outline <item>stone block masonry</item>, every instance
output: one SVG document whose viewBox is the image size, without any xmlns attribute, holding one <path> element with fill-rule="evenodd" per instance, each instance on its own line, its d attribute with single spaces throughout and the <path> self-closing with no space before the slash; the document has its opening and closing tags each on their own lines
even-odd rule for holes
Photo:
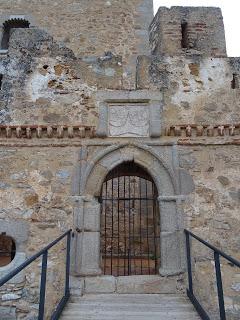
<svg viewBox="0 0 240 320">
<path fill-rule="evenodd" d="M 226 50 L 225 35 L 222 15 L 220 8 L 198 7 L 172 7 L 169 9 L 161 6 L 150 27 L 150 41 L 153 54 L 160 54 L 173 56 L 176 55 L 180 55 L 186 52 L 190 54 L 199 54 L 216 57 L 226 57 Z"/>
<path fill-rule="evenodd" d="M 74 295 L 81 295 L 84 291 L 93 292 L 137 293 L 141 291 L 155 293 L 161 290 L 165 293 L 181 291 L 186 288 L 186 268 L 183 229 L 187 228 L 218 247 L 239 259 L 240 151 L 240 127 L 239 100 L 240 58 L 227 58 L 221 9 L 184 7 L 160 8 L 153 20 L 152 0 L 84 0 L 28 1 L 24 0 L 14 1 L 0 0 L 0 33 L 6 35 L 5 22 L 19 21 L 30 28 L 10 28 L 8 50 L 0 50 L 0 233 L 13 238 L 16 244 L 16 256 L 10 263 L 0 270 L 1 277 L 67 229 L 73 228 L 71 260 L 71 290 Z M 144 278 L 103 277 L 101 266 L 101 205 L 99 201 L 103 184 L 109 172 L 124 162 L 133 162 L 145 170 L 155 183 L 160 216 L 159 254 L 161 258 L 158 275 Z M 36 316 L 39 299 L 39 281 L 40 263 L 38 262 L 0 290 L 0 319 L 31 320 Z M 198 246 L 193 248 L 194 262 L 193 268 L 198 297 L 206 306 L 210 316 L 214 319 L 217 309 L 212 256 Z M 49 261 L 46 320 L 50 319 L 50 315 L 62 293 L 64 281 L 65 244 L 63 243 L 49 254 Z M 229 265 L 222 263 L 226 309 L 229 319 L 239 319 L 239 273 Z"/>
</svg>

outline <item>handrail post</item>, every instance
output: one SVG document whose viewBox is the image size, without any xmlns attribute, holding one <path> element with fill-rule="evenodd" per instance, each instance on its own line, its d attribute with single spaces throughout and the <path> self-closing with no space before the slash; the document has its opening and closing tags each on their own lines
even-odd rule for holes
<svg viewBox="0 0 240 320">
<path fill-rule="evenodd" d="M 220 262 L 220 256 L 218 252 L 214 251 L 215 268 L 216 274 L 217 287 L 218 295 L 219 310 L 220 314 L 220 319 L 222 320 L 226 320 L 225 308 L 224 297 L 222 281 L 221 267 Z"/>
<path fill-rule="evenodd" d="M 70 293 L 69 283 L 70 267 L 70 257 L 71 241 L 71 231 L 69 231 L 69 233 L 67 235 L 67 241 L 66 262 L 66 267 L 65 284 L 65 296 L 68 296 Z"/>
<path fill-rule="evenodd" d="M 191 255 L 190 238 L 189 232 L 185 231 L 186 239 L 186 244 L 187 258 L 187 262 L 188 276 L 189 292 L 191 294 L 193 294 L 193 289 L 192 272 Z"/>
<path fill-rule="evenodd" d="M 47 268 L 48 251 L 45 251 L 42 256 L 42 264 L 41 275 L 40 292 L 39 310 L 38 320 L 44 320 L 45 299 L 46 287 Z"/>
</svg>

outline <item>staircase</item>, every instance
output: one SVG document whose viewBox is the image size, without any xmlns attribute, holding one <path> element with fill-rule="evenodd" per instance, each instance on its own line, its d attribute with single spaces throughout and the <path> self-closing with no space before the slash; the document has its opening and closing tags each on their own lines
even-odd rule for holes
<svg viewBox="0 0 240 320">
<path fill-rule="evenodd" d="M 185 296 L 173 294 L 87 294 L 81 297 L 73 297 L 64 310 L 60 319 L 63 320 L 162 320 L 160 319 L 169 320 L 200 320 L 200 318 L 197 314 L 193 306 Z"/>
</svg>

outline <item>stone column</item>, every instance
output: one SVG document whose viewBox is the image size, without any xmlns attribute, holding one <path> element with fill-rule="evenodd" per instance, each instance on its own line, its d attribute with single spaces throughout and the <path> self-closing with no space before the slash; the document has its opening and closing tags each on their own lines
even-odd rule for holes
<svg viewBox="0 0 240 320">
<path fill-rule="evenodd" d="M 100 205 L 95 198 L 91 197 L 82 196 L 74 197 L 75 201 L 74 212 L 74 224 L 75 238 L 72 252 L 74 264 L 73 266 L 74 274 L 78 275 L 87 276 L 97 275 L 101 274 L 100 261 Z"/>
<path fill-rule="evenodd" d="M 161 223 L 160 230 L 160 240 L 161 260 L 160 262 L 161 266 L 159 271 L 162 276 L 176 275 L 184 271 L 185 261 L 185 252 L 183 226 L 183 220 L 182 213 L 180 209 L 180 205 L 183 199 L 183 196 L 159 196 L 160 215 L 160 219 Z"/>
</svg>

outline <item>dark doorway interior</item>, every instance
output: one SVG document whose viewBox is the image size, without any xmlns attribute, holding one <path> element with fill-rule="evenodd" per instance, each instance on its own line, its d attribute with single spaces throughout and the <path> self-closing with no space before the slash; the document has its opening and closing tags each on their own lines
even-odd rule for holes
<svg viewBox="0 0 240 320">
<path fill-rule="evenodd" d="M 3 233 L 4 234 L 0 234 L 0 267 L 6 266 L 7 265 L 14 259 L 16 251 L 16 246 L 14 240 L 10 237 Z"/>
</svg>

